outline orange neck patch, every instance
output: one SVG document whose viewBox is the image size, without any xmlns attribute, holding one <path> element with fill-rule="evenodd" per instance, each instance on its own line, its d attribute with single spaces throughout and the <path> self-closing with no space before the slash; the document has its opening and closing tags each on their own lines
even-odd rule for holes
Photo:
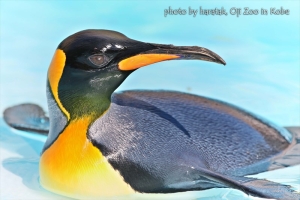
<svg viewBox="0 0 300 200">
<path fill-rule="evenodd" d="M 66 60 L 66 56 L 64 52 L 62 50 L 58 49 L 57 49 L 54 55 L 49 68 L 48 71 L 48 78 L 50 85 L 51 90 L 56 102 L 61 110 L 66 116 L 69 121 L 70 117 L 70 113 L 65 109 L 60 100 L 58 94 L 58 88 L 59 82 L 61 78 L 65 64 Z"/>
<path fill-rule="evenodd" d="M 91 117 L 83 117 L 79 119 L 72 120 L 62 133 L 59 136 L 55 142 L 42 154 L 40 162 L 40 181 L 43 187 L 56 193 L 75 198 L 85 198 L 106 196 L 125 195 L 135 193 L 135 192 L 124 180 L 120 173 L 113 168 L 102 154 L 99 149 L 93 146 L 86 136 L 87 130 L 91 122 Z"/>
</svg>

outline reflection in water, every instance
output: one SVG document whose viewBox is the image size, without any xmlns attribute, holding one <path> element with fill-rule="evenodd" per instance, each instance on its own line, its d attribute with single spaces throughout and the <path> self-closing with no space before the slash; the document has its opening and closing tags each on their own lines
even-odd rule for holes
<svg viewBox="0 0 300 200">
<path fill-rule="evenodd" d="M 47 191 L 40 186 L 39 181 L 39 173 L 38 168 L 39 156 L 46 138 L 45 136 L 42 136 L 10 129 L 1 118 L 0 121 L 0 147 L 1 164 L 0 169 L 1 179 L 1 192 L 0 199 L 15 199 L 19 198 L 26 199 L 50 199 L 55 199 L 66 200 L 71 198 L 63 197 Z M 162 195 L 152 194 L 139 194 L 130 196 L 130 199 L 186 199 L 209 200 L 220 200 L 239 199 L 241 200 L 258 199 L 260 198 L 249 197 L 245 194 L 237 190 L 224 188 L 220 189 L 213 189 L 202 191 L 183 192 L 179 193 Z M 293 167 L 259 174 L 251 177 L 264 178 L 285 184 L 291 185 L 298 191 L 300 191 L 300 174 L 299 176 L 300 165 Z M 120 198 L 117 199 L 128 199 L 128 197 Z"/>
<path fill-rule="evenodd" d="M 38 159 L 16 158 L 10 158 L 3 160 L 2 164 L 4 168 L 18 176 L 22 178 L 22 181 L 24 185 L 33 190 L 40 190 L 40 186 L 38 183 Z"/>
<path fill-rule="evenodd" d="M 47 191 L 40 186 L 39 181 L 39 156 L 45 140 L 46 138 L 45 136 L 35 135 L 31 133 L 28 133 L 11 129 L 4 123 L 3 118 L 0 118 L 0 147 L 1 164 L 0 169 L 1 179 L 1 192 L 0 199 L 62 199 L 60 200 L 69 199 L 57 195 Z"/>
</svg>

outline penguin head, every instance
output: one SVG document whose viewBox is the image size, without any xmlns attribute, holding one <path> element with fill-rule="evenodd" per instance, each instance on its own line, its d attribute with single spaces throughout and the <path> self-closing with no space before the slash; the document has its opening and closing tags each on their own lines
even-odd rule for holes
<svg viewBox="0 0 300 200">
<path fill-rule="evenodd" d="M 68 37 L 60 43 L 56 51 L 48 71 L 48 86 L 55 100 L 62 111 L 69 119 L 87 114 L 91 112 L 95 113 L 104 112 L 109 104 L 111 95 L 116 88 L 135 70 L 141 67 L 165 60 L 195 59 L 208 61 L 225 64 L 224 60 L 220 56 L 209 50 L 201 47 L 191 46 L 178 46 L 148 43 L 133 40 L 118 32 L 107 30 L 83 30 Z"/>
</svg>

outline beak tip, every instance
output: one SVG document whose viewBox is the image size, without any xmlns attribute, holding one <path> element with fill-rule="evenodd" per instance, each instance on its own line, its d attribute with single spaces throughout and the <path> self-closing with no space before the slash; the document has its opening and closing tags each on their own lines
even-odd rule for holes
<svg viewBox="0 0 300 200">
<path fill-rule="evenodd" d="M 226 63 L 220 56 L 217 60 L 217 62 L 224 65 L 225 67 Z"/>
</svg>

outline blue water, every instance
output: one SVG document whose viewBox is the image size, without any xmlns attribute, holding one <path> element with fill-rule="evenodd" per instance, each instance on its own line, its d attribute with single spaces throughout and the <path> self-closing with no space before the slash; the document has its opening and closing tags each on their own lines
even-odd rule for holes
<svg viewBox="0 0 300 200">
<path fill-rule="evenodd" d="M 129 1 L 125 2 L 113 1 L 12 1 L 0 0 L 0 25 L 1 29 L 0 48 L 0 113 L 8 106 L 26 102 L 34 102 L 47 109 L 45 90 L 46 77 L 47 69 L 56 47 L 64 38 L 73 33 L 85 29 L 109 29 L 121 32 L 133 39 L 149 42 L 179 45 L 196 45 L 208 48 L 219 54 L 227 63 L 226 67 L 214 63 L 194 61 L 172 61 L 164 62 L 140 69 L 135 72 L 119 87 L 117 91 L 131 89 L 168 89 L 192 93 L 222 100 L 236 105 L 259 115 L 281 126 L 300 126 L 300 1 L 245 1 L 241 2 L 235 1 L 197 1 L 152 1 L 146 5 L 146 1 Z M 0 138 L 1 176 L 0 199 L 57 199 L 57 196 L 40 188 L 38 181 L 38 165 L 39 153 L 46 138 L 34 136 L 20 131 L 14 131 L 5 126 L 1 118 L 0 124 L 1 132 Z M 244 194 L 236 190 L 224 189 L 178 194 L 165 198 L 206 199 L 249 199 Z M 170 5 L 172 9 L 205 8 L 211 9 L 224 7 L 228 11 L 228 16 L 205 16 L 175 15 L 164 17 L 164 12 Z M 258 175 L 276 181 L 293 185 L 299 189 L 300 177 L 300 168 L 295 167 L 289 169 L 279 170 Z M 261 9 L 280 8 L 289 9 L 290 15 L 262 15 L 250 16 L 242 15 L 238 17 L 230 14 L 229 10 L 234 7 L 239 8 Z"/>
</svg>

